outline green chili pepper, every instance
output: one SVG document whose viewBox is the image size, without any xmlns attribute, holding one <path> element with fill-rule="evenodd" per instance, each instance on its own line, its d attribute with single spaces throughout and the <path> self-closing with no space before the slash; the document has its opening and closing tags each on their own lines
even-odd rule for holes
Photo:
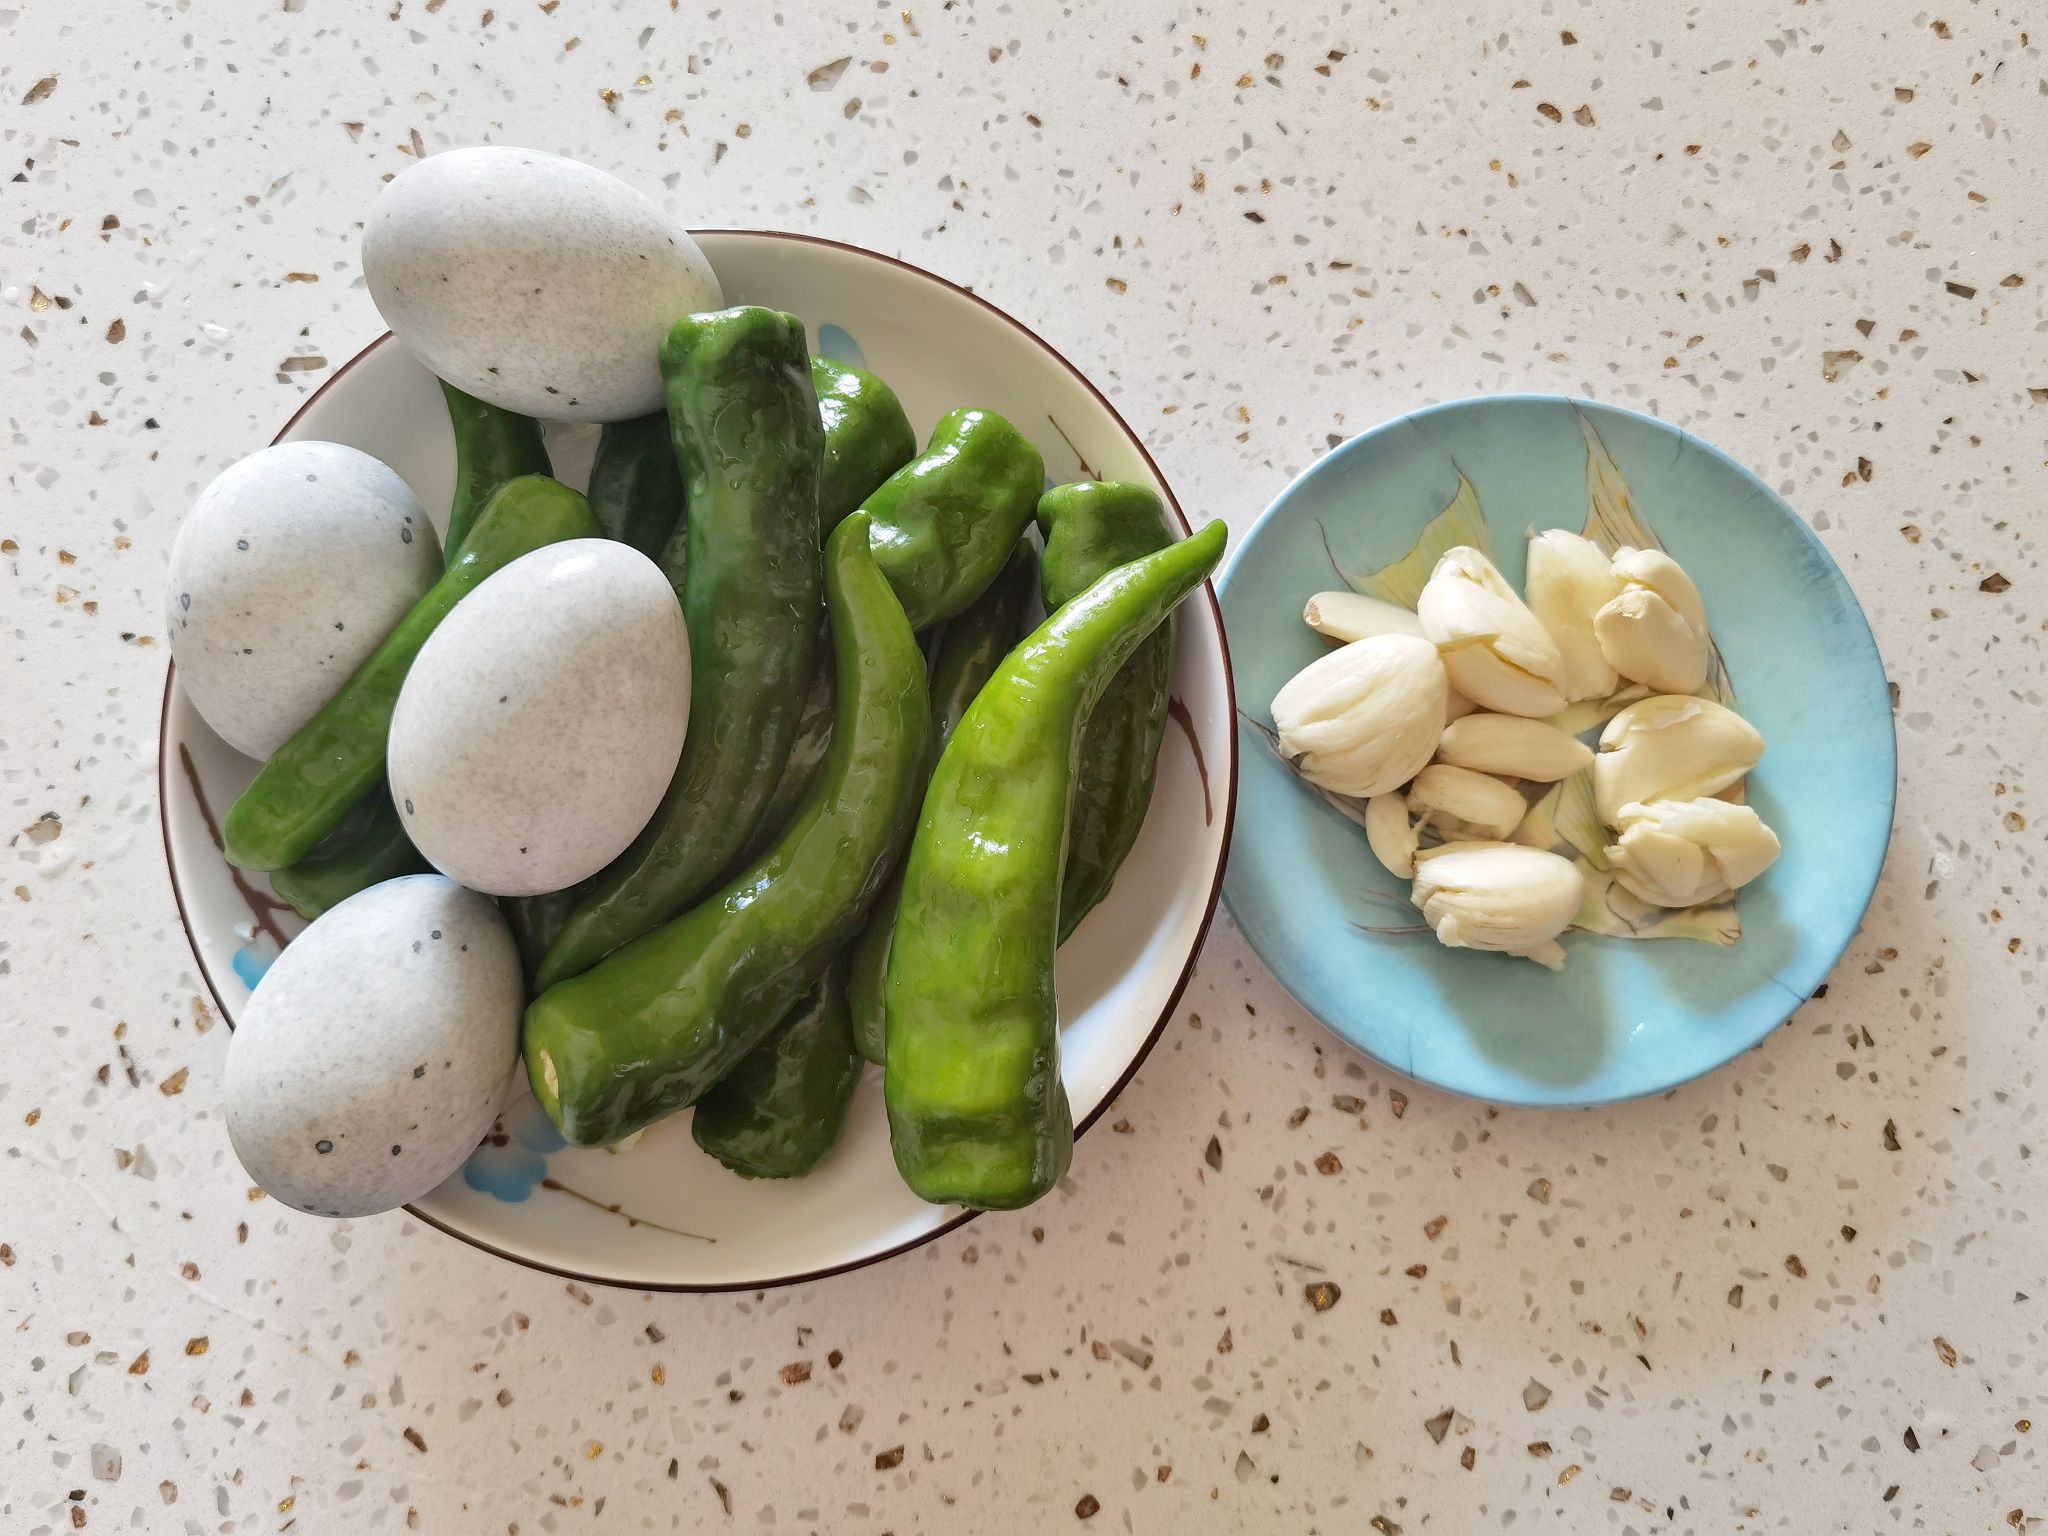
<svg viewBox="0 0 2048 1536">
<path fill-rule="evenodd" d="M 916 453 L 916 439 L 897 397 L 887 384 L 867 371 L 815 355 L 809 360 L 824 434 L 818 505 L 823 533 L 827 533 Z"/>
<path fill-rule="evenodd" d="M 789 757 L 816 651 L 821 569 L 817 506 L 821 434 L 801 321 L 774 310 L 746 307 L 683 317 L 669 330 L 661 355 L 674 448 L 685 478 L 687 514 L 660 561 L 679 585 L 692 653 L 690 725 L 676 775 L 649 824 L 626 852 L 591 880 L 539 971 L 542 988 L 584 971 L 613 949 L 671 919 L 701 894 L 746 844 Z"/>
<path fill-rule="evenodd" d="M 1038 582 L 1038 556 L 1029 540 L 1020 540 L 1003 572 L 973 606 L 944 625 L 939 634 L 930 676 L 934 762 L 949 740 L 966 711 L 1013 645 L 1023 636 Z M 870 920 L 853 947 L 849 987 L 855 1042 L 863 1058 L 878 1065 L 885 1063 L 884 987 L 901 881 L 900 870 L 875 902 Z"/>
<path fill-rule="evenodd" d="M 819 643 L 819 657 L 805 692 L 789 755 L 747 844 L 726 871 L 728 876 L 751 862 L 774 843 L 801 806 L 824 761 L 831 738 L 834 708 L 833 665 L 828 626 Z"/>
<path fill-rule="evenodd" d="M 1172 671 L 1173 621 L 1170 617 L 1137 648 L 1090 710 L 1083 732 L 1061 894 L 1059 937 L 1063 943 L 1086 914 L 1103 899 L 1141 831 L 1154 789 L 1158 758 L 1167 723 Z M 1043 589 L 1048 610 L 1059 608 L 1114 568 L 1163 549 L 1170 541 L 1161 500 L 1149 487 L 1129 482 L 1078 482 L 1048 489 L 1038 502 L 1037 521 L 1044 538 Z"/>
<path fill-rule="evenodd" d="M 1220 520 L 1161 552 L 1116 569 L 1056 612 L 1006 658 L 969 708 L 932 777 L 907 862 L 888 973 L 886 1094 L 895 1161 L 910 1188 L 926 1200 L 985 1209 L 1015 1209 L 1044 1195 L 1068 1168 L 1074 1134 L 1061 1076 L 1054 971 L 1062 856 L 1082 725 L 1094 700 L 1138 645 L 1219 563 L 1227 534 Z"/>
<path fill-rule="evenodd" d="M 432 867 L 411 842 L 385 784 L 381 783 L 348 809 L 340 823 L 302 858 L 269 874 L 273 892 L 309 920 L 369 886 L 407 874 L 426 872 Z"/>
<path fill-rule="evenodd" d="M 444 381 L 440 381 L 455 439 L 456 481 L 443 549 L 446 562 L 452 566 L 483 507 L 502 484 L 524 475 L 552 475 L 540 423 L 472 397 Z"/>
<path fill-rule="evenodd" d="M 589 535 L 593 524 L 583 496 L 542 476 L 524 476 L 504 484 L 489 500 L 459 552 L 437 581 L 314 717 L 273 754 L 228 812 L 224 840 L 229 861 L 247 869 L 275 870 L 306 856 L 384 776 L 389 721 L 405 676 L 423 643 L 460 598 L 511 561 L 547 544 Z"/>
<path fill-rule="evenodd" d="M 691 1133 L 699 1146 L 737 1174 L 750 1178 L 796 1178 L 809 1173 L 838 1141 L 863 1065 L 854 1049 L 846 1003 L 844 959 L 834 961 L 786 1018 L 695 1105 Z"/>
<path fill-rule="evenodd" d="M 871 520 L 876 557 L 899 597 L 915 631 L 964 611 L 996 577 L 1030 520 L 1045 477 L 1037 449 L 1004 418 L 990 411 L 956 410 L 937 423 L 924 453 L 893 474 L 861 504 Z"/>
<path fill-rule="evenodd" d="M 614 953 L 593 969 L 545 990 L 527 1009 L 522 1047 L 533 1092 L 569 1141 L 585 1146 L 610 1143 L 698 1099 L 738 1064 L 817 980 L 833 955 L 855 932 L 910 828 L 924 777 L 930 731 L 924 661 L 896 598 L 870 553 L 866 518 L 855 513 L 840 525 L 825 551 L 826 586 L 836 664 L 837 716 L 825 765 L 797 818 L 764 856 L 704 903 Z"/>
<path fill-rule="evenodd" d="M 683 515 L 684 486 L 665 411 L 604 425 L 590 473 L 588 499 L 601 535 L 630 546 L 657 560 Z"/>
<path fill-rule="evenodd" d="M 512 933 L 529 986 L 536 995 L 539 989 L 534 984 L 540 965 L 581 894 L 581 886 L 573 886 L 565 890 L 524 897 L 500 897 L 497 903 Z"/>
</svg>

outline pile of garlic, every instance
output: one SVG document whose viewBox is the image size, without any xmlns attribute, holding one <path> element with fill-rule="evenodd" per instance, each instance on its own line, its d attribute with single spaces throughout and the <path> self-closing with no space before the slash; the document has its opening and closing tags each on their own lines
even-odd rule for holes
<svg viewBox="0 0 2048 1536">
<path fill-rule="evenodd" d="M 1526 603 L 1482 552 L 1464 545 L 1447 550 L 1437 562 L 1414 611 L 1351 592 L 1318 593 L 1305 607 L 1307 624 L 1342 644 L 1288 681 L 1271 704 L 1279 745 L 1303 776 L 1330 793 L 1364 801 L 1363 823 L 1374 854 L 1396 877 L 1413 880 L 1412 900 L 1443 945 L 1518 954 L 1555 968 L 1564 960 L 1558 937 L 1575 921 L 1585 894 L 1580 865 L 1556 853 L 1515 841 L 1529 807 L 1520 784 L 1550 785 L 1590 768 L 1598 815 L 1616 837 L 1603 851 L 1608 875 L 1644 904 L 1676 908 L 1720 900 L 1761 873 L 1779 854 L 1779 841 L 1750 806 L 1717 798 L 1740 782 L 1765 749 L 1761 736 L 1740 716 L 1696 692 L 1708 681 L 1711 647 L 1704 604 L 1684 569 L 1662 551 L 1622 548 L 1611 558 L 1578 534 L 1555 529 L 1531 537 Z M 1598 754 L 1550 720 L 1576 702 L 1616 700 L 1618 688 L 1640 697 L 1613 715 L 1599 737 Z M 1423 847 L 1426 830 L 1443 841 Z"/>
</svg>

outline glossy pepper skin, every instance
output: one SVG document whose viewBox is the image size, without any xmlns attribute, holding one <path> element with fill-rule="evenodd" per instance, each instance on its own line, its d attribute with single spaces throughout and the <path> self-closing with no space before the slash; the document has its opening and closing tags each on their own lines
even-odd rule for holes
<svg viewBox="0 0 2048 1536">
<path fill-rule="evenodd" d="M 1005 656 L 1025 633 L 1038 582 L 1038 553 L 1030 541 L 1020 540 L 999 577 L 968 610 L 946 623 L 939 633 L 930 673 L 934 763 L 971 704 Z M 901 881 L 900 869 L 875 903 L 868 923 L 852 949 L 849 993 L 856 1046 L 865 1060 L 881 1065 L 885 1062 L 885 1020 L 884 987 Z"/>
<path fill-rule="evenodd" d="M 430 871 L 431 865 L 412 843 L 386 787 L 382 782 L 348 809 L 341 822 L 304 857 L 270 874 L 272 890 L 308 921 L 369 886 L 404 875 Z"/>
<path fill-rule="evenodd" d="M 538 972 L 542 988 L 581 973 L 613 949 L 682 913 L 723 871 L 752 834 L 791 750 L 815 657 L 821 596 L 821 561 L 817 508 L 821 434 L 802 322 L 764 307 L 743 307 L 683 317 L 671 328 L 660 352 L 674 452 L 683 471 L 687 515 L 659 561 L 678 583 L 690 644 L 692 683 L 689 726 L 676 775 L 648 826 L 620 857 L 590 881 Z"/>
<path fill-rule="evenodd" d="M 923 453 L 892 475 L 861 504 L 870 517 L 876 557 L 898 595 L 914 630 L 921 630 L 964 611 L 996 577 L 1031 519 L 1043 484 L 1043 462 L 1036 448 L 1003 417 L 984 410 L 956 410 L 939 421 Z"/>
<path fill-rule="evenodd" d="M 906 867 L 887 979 L 886 1097 L 895 1163 L 911 1189 L 927 1201 L 987 1209 L 1019 1208 L 1045 1194 L 1068 1168 L 1073 1140 L 1071 1112 L 1060 1076 L 1054 972 L 1063 848 L 1082 725 L 1089 708 L 1134 649 L 1216 567 L 1227 536 L 1220 520 L 1167 549 L 1115 570 L 1059 610 L 1008 656 L 974 701 L 941 758 L 924 802 Z"/>
<path fill-rule="evenodd" d="M 867 521 L 857 513 L 844 521 L 824 551 L 836 668 L 836 724 L 824 767 L 796 819 L 761 858 L 700 905 L 620 949 L 591 970 L 547 989 L 526 1011 L 522 1048 L 532 1090 L 569 1142 L 587 1146 L 611 1143 L 701 1098 L 745 1057 L 817 980 L 836 951 L 853 935 L 908 834 L 924 782 L 930 731 L 924 660 L 894 595 L 868 549 Z"/>
<path fill-rule="evenodd" d="M 819 495 L 822 532 L 828 533 L 916 453 L 915 435 L 895 394 L 886 383 L 866 370 L 814 355 L 810 363 L 823 432 L 823 450 Z"/>
<path fill-rule="evenodd" d="M 228 812 L 223 837 L 229 861 L 245 869 L 277 870 L 307 855 L 384 776 L 387 735 L 398 692 L 420 647 L 459 599 L 504 565 L 547 544 L 590 535 L 592 522 L 585 498 L 557 482 L 537 475 L 507 481 L 490 499 L 444 573 L 317 714 L 273 754 Z"/>
<path fill-rule="evenodd" d="M 1137 648 L 1090 710 L 1083 731 L 1061 895 L 1059 937 L 1063 943 L 1086 914 L 1107 895 L 1116 874 L 1139 836 L 1154 791 L 1158 758 L 1168 719 L 1173 653 L 1173 622 L 1170 617 Z M 1115 568 L 1163 549 L 1170 541 L 1162 502 L 1149 487 L 1129 482 L 1080 482 L 1053 487 L 1040 498 L 1036 517 L 1045 541 L 1043 588 L 1048 612 L 1057 609 Z"/>
<path fill-rule="evenodd" d="M 832 731 L 835 696 L 833 682 L 834 669 L 828 625 L 818 645 L 818 659 L 805 692 L 789 754 L 757 822 L 750 840 L 726 871 L 728 875 L 750 863 L 778 838 L 803 802 L 824 761 Z"/>
<path fill-rule="evenodd" d="M 443 547 L 446 560 L 452 566 L 484 505 L 502 484 L 521 476 L 553 474 L 539 422 L 483 402 L 441 380 L 454 438 L 456 457 L 456 481 Z"/>
<path fill-rule="evenodd" d="M 863 1064 L 854 1049 L 845 991 L 845 964 L 838 959 L 767 1037 L 695 1105 L 691 1132 L 698 1145 L 732 1171 L 746 1178 L 796 1178 L 811 1172 L 838 1140 Z"/>
<path fill-rule="evenodd" d="M 819 497 L 821 535 L 828 535 L 845 516 L 916 454 L 915 436 L 896 396 L 886 383 L 865 370 L 815 355 L 810 362 L 823 434 Z M 804 700 L 802 716 L 783 771 L 750 839 L 733 867 L 749 862 L 777 836 L 803 798 L 828 745 L 832 714 L 832 659 L 822 653 Z"/>
<path fill-rule="evenodd" d="M 590 473 L 588 497 L 599 532 L 605 537 L 626 544 L 657 561 L 683 515 L 685 491 L 665 411 L 604 425 Z"/>
</svg>

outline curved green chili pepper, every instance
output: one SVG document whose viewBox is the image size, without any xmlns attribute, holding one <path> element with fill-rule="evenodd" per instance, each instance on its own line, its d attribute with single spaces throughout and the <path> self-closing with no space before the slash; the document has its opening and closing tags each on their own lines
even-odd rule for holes
<svg viewBox="0 0 2048 1536">
<path fill-rule="evenodd" d="M 888 974 L 886 1095 L 895 1161 L 910 1188 L 927 1201 L 1001 1210 L 1028 1204 L 1049 1190 L 1068 1167 L 1074 1134 L 1061 1076 L 1054 971 L 1062 856 L 1082 724 L 1091 705 L 1134 649 L 1219 563 L 1227 534 L 1218 520 L 1180 543 L 1114 571 L 1060 609 L 1009 655 L 969 708 L 932 777 L 907 863 Z"/>
<path fill-rule="evenodd" d="M 383 777 L 390 718 L 405 676 L 423 643 L 460 598 L 511 561 L 544 545 L 588 535 L 592 527 L 588 504 L 580 494 L 542 476 L 524 476 L 506 483 L 490 498 L 460 550 L 441 576 L 317 714 L 277 750 L 230 809 L 224 827 L 227 857 L 244 869 L 276 870 L 307 855 Z"/>
<path fill-rule="evenodd" d="M 1061 893 L 1059 937 L 1063 943 L 1086 914 L 1103 899 L 1141 831 L 1154 790 L 1158 758 L 1167 725 L 1173 656 L 1173 622 L 1170 617 L 1137 648 L 1090 710 L 1083 731 Z M 1163 503 L 1149 487 L 1129 482 L 1081 482 L 1053 487 L 1040 498 L 1036 517 L 1046 544 L 1042 583 L 1048 610 L 1057 609 L 1113 569 L 1168 546 Z"/>
<path fill-rule="evenodd" d="M 767 1038 L 743 1059 L 695 1105 L 691 1132 L 698 1146 L 736 1173 L 749 1178 L 795 1178 L 810 1172 L 838 1140 L 863 1066 L 853 1046 L 842 959 L 836 961 Z"/>
<path fill-rule="evenodd" d="M 970 705 L 1015 643 L 1027 632 L 1027 621 L 1038 582 L 1038 554 L 1029 540 L 1020 540 L 1003 572 L 973 606 L 944 625 L 939 634 L 930 676 L 934 762 Z M 874 905 L 870 920 L 852 949 L 849 995 L 856 1044 L 863 1058 L 878 1065 L 885 1063 L 885 1016 L 884 987 L 901 881 L 900 869 Z"/>
<path fill-rule="evenodd" d="M 590 473 L 588 497 L 598 530 L 604 536 L 630 546 L 657 560 L 683 515 L 684 486 L 665 411 L 604 425 Z"/>
<path fill-rule="evenodd" d="M 669 331 L 660 353 L 674 447 L 686 481 L 687 515 L 660 561 L 679 585 L 690 642 L 692 679 L 689 729 L 676 775 L 651 821 L 625 853 L 591 880 L 539 971 L 542 988 L 584 971 L 611 950 L 681 913 L 724 870 L 752 833 L 790 753 L 816 651 L 821 574 L 817 506 L 821 435 L 801 321 L 772 309 L 746 307 L 683 317 Z"/>
<path fill-rule="evenodd" d="M 1039 451 L 1003 417 L 984 410 L 955 410 L 937 423 L 924 453 L 897 471 L 865 500 L 861 509 L 869 514 L 876 557 L 898 595 L 915 631 L 964 611 L 996 577 L 1029 522 L 1044 481 Z"/>
<path fill-rule="evenodd" d="M 728 875 L 750 863 L 779 837 L 803 802 L 824 761 L 832 732 L 835 697 L 833 684 L 834 670 L 828 627 L 819 644 L 819 659 L 805 692 L 791 749 L 747 844 L 726 871 Z"/>
<path fill-rule="evenodd" d="M 704 903 L 617 951 L 591 970 L 549 988 L 526 1011 L 522 1048 L 533 1092 L 569 1141 L 583 1146 L 611 1143 L 697 1100 L 739 1063 L 818 979 L 834 952 L 855 932 L 908 832 L 922 787 L 930 733 L 924 660 L 894 595 L 869 552 L 866 519 L 857 514 L 843 521 L 825 551 L 826 583 L 837 671 L 837 716 L 825 766 L 797 818 L 764 856 Z"/>
<path fill-rule="evenodd" d="M 407 874 L 427 872 L 432 866 L 411 842 L 385 784 L 381 783 L 350 807 L 336 828 L 297 861 L 270 873 L 273 892 L 309 920 L 369 886 Z"/>
<path fill-rule="evenodd" d="M 445 561 L 452 566 L 483 507 L 502 484 L 524 475 L 552 475 L 552 470 L 539 422 L 474 398 L 445 381 L 440 381 L 453 431 L 456 457 L 456 480 L 443 548 Z"/>
<path fill-rule="evenodd" d="M 821 527 L 827 533 L 893 473 L 916 455 L 916 439 L 897 397 L 887 384 L 866 370 L 814 355 L 810 363 L 824 437 L 819 492 Z"/>
</svg>

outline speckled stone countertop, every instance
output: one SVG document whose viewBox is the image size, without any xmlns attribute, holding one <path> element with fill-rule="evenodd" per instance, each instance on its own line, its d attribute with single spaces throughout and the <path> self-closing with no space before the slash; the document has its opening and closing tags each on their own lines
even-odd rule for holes
<svg viewBox="0 0 2048 1536">
<path fill-rule="evenodd" d="M 133 4 L 0 0 L 0 418 L 0 806 L 0 1526 L 9 1531 L 386 1531 L 1969 1532 L 2048 1529 L 2048 1272 L 2039 965 L 2045 901 L 2028 770 L 2043 761 L 2041 508 L 2048 499 L 2048 14 L 2016 0 L 1454 0 L 1450 3 L 791 6 L 566 0 L 175 0 Z M 167 887 L 154 794 L 165 555 L 186 502 L 380 328 L 357 271 L 358 222 L 381 181 L 424 152 L 488 139 L 568 152 L 625 175 L 692 221 L 809 229 L 903 255 L 981 290 L 1038 328 L 1117 397 L 1190 507 L 1245 527 L 1288 478 L 1341 437 L 1409 407 L 1483 390 L 1567 390 L 1650 410 L 1714 440 L 1781 489 L 1836 554 L 1874 621 L 1897 694 L 1903 776 L 1892 858 L 1867 924 L 1823 996 L 1729 1069 L 1657 1100 L 1583 1113 L 1501 1112 L 1402 1082 L 1350 1056 L 1293 1006 L 1221 917 L 1176 1021 L 1054 1198 L 866 1271 L 804 1289 L 711 1298 L 590 1290 L 494 1261 L 401 1215 L 329 1225 L 250 1198 L 217 1114 L 224 1039 L 194 1031 L 197 978 Z"/>
</svg>

